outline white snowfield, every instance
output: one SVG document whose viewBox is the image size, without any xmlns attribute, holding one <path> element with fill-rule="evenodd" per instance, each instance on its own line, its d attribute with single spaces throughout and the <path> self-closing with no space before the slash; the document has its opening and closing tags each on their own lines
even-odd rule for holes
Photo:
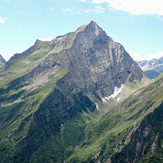
<svg viewBox="0 0 163 163">
<path fill-rule="evenodd" d="M 110 95 L 110 96 L 102 98 L 102 101 L 106 103 L 108 102 L 106 101 L 112 98 L 115 98 L 122 90 L 124 86 L 123 83 L 120 88 L 115 87 L 114 90 L 113 94 Z M 119 101 L 119 99 L 116 100 Z"/>
</svg>

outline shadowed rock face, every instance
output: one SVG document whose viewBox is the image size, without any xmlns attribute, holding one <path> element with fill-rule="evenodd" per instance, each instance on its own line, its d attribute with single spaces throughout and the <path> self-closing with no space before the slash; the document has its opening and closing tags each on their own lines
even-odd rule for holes
<svg viewBox="0 0 163 163">
<path fill-rule="evenodd" d="M 5 64 L 6 62 L 4 58 L 0 55 L 0 66 Z"/>
</svg>

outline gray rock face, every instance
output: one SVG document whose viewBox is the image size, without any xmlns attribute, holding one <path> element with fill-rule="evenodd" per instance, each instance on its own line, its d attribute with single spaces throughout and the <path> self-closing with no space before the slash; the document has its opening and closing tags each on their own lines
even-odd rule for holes
<svg viewBox="0 0 163 163">
<path fill-rule="evenodd" d="M 6 61 L 2 56 L 1 54 L 0 57 L 0 66 L 5 64 L 6 62 Z"/>
<path fill-rule="evenodd" d="M 69 67 L 69 72 L 65 78 L 63 83 L 72 88 L 75 84 L 77 88 L 79 88 L 86 93 L 91 93 L 95 91 L 102 97 L 107 96 L 113 93 L 115 85 L 117 88 L 122 84 L 126 83 L 129 79 L 131 82 L 136 79 L 137 80 L 141 80 L 143 76 L 141 70 L 125 50 L 121 44 L 115 42 L 108 36 L 106 34 L 96 23 L 92 22 L 86 25 L 79 28 L 76 32 L 79 31 L 76 36 L 73 43 L 71 48 L 64 53 L 66 54 L 69 59 L 70 64 Z"/>
</svg>

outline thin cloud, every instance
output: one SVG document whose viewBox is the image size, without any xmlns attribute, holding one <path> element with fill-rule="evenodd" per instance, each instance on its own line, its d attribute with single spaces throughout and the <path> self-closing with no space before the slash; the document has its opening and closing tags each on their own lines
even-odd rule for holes
<svg viewBox="0 0 163 163">
<path fill-rule="evenodd" d="M 150 59 L 156 58 L 159 59 L 163 56 L 163 52 L 157 52 L 159 53 L 151 54 L 147 54 L 147 58 Z"/>
<path fill-rule="evenodd" d="M 163 56 L 163 52 L 160 52 L 153 54 L 150 53 L 146 54 L 143 58 L 142 55 L 135 52 L 129 52 L 130 56 L 135 60 L 137 61 L 146 60 L 150 60 L 155 58 L 159 59 Z"/>
<path fill-rule="evenodd" d="M 162 2 L 161 0 L 130 0 L 92 0 L 91 3 L 96 4 L 100 4 L 105 2 L 109 4 L 109 8 L 110 7 L 116 10 L 124 11 L 134 15 L 143 15 L 141 14 L 153 15 L 157 14 L 158 15 L 163 15 Z"/>
<path fill-rule="evenodd" d="M 161 21 L 163 21 L 163 17 L 162 17 L 158 15 L 155 17 Z"/>
<path fill-rule="evenodd" d="M 129 52 L 130 55 L 133 59 L 134 60 L 138 61 L 143 60 L 142 56 L 139 54 L 135 52 Z"/>
<path fill-rule="evenodd" d="M 104 13 L 105 9 L 100 6 L 97 6 L 93 9 L 91 9 L 85 10 L 85 13 L 91 13 L 100 14 Z"/>
<path fill-rule="evenodd" d="M 52 11 L 54 11 L 54 8 L 52 7 L 48 8 L 47 9 L 47 10 Z"/>
<path fill-rule="evenodd" d="M 107 2 L 107 0 L 92 0 L 91 3 L 96 4 L 100 4 L 106 2 Z"/>
<path fill-rule="evenodd" d="M 100 14 L 104 13 L 105 9 L 104 8 L 100 6 L 96 6 L 95 8 L 84 10 L 78 10 L 75 8 L 74 7 L 70 8 L 64 8 L 62 11 L 66 13 L 77 13 L 75 14 L 89 13 Z"/>
<path fill-rule="evenodd" d="M 81 10 L 77 10 L 77 9 L 73 7 L 71 8 L 65 8 L 64 7 L 63 12 L 68 13 L 72 13 L 81 14 Z"/>
<path fill-rule="evenodd" d="M 81 2 L 87 2 L 87 0 L 78 0 Z"/>
<path fill-rule="evenodd" d="M 68 12 L 73 13 L 73 10 L 70 8 L 65 8 L 64 7 L 63 12 Z"/>
<path fill-rule="evenodd" d="M 6 22 L 6 18 L 1 18 L 0 16 L 0 24 L 4 24 Z"/>
</svg>

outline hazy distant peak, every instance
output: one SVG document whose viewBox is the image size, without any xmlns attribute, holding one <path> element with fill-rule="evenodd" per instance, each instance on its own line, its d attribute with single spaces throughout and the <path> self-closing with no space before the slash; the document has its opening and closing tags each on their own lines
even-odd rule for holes
<svg viewBox="0 0 163 163">
<path fill-rule="evenodd" d="M 155 58 L 150 60 L 147 60 L 137 61 L 138 64 L 148 77 L 152 79 L 159 75 L 159 74 L 163 72 L 163 57 L 162 57 L 159 59 Z"/>
</svg>

